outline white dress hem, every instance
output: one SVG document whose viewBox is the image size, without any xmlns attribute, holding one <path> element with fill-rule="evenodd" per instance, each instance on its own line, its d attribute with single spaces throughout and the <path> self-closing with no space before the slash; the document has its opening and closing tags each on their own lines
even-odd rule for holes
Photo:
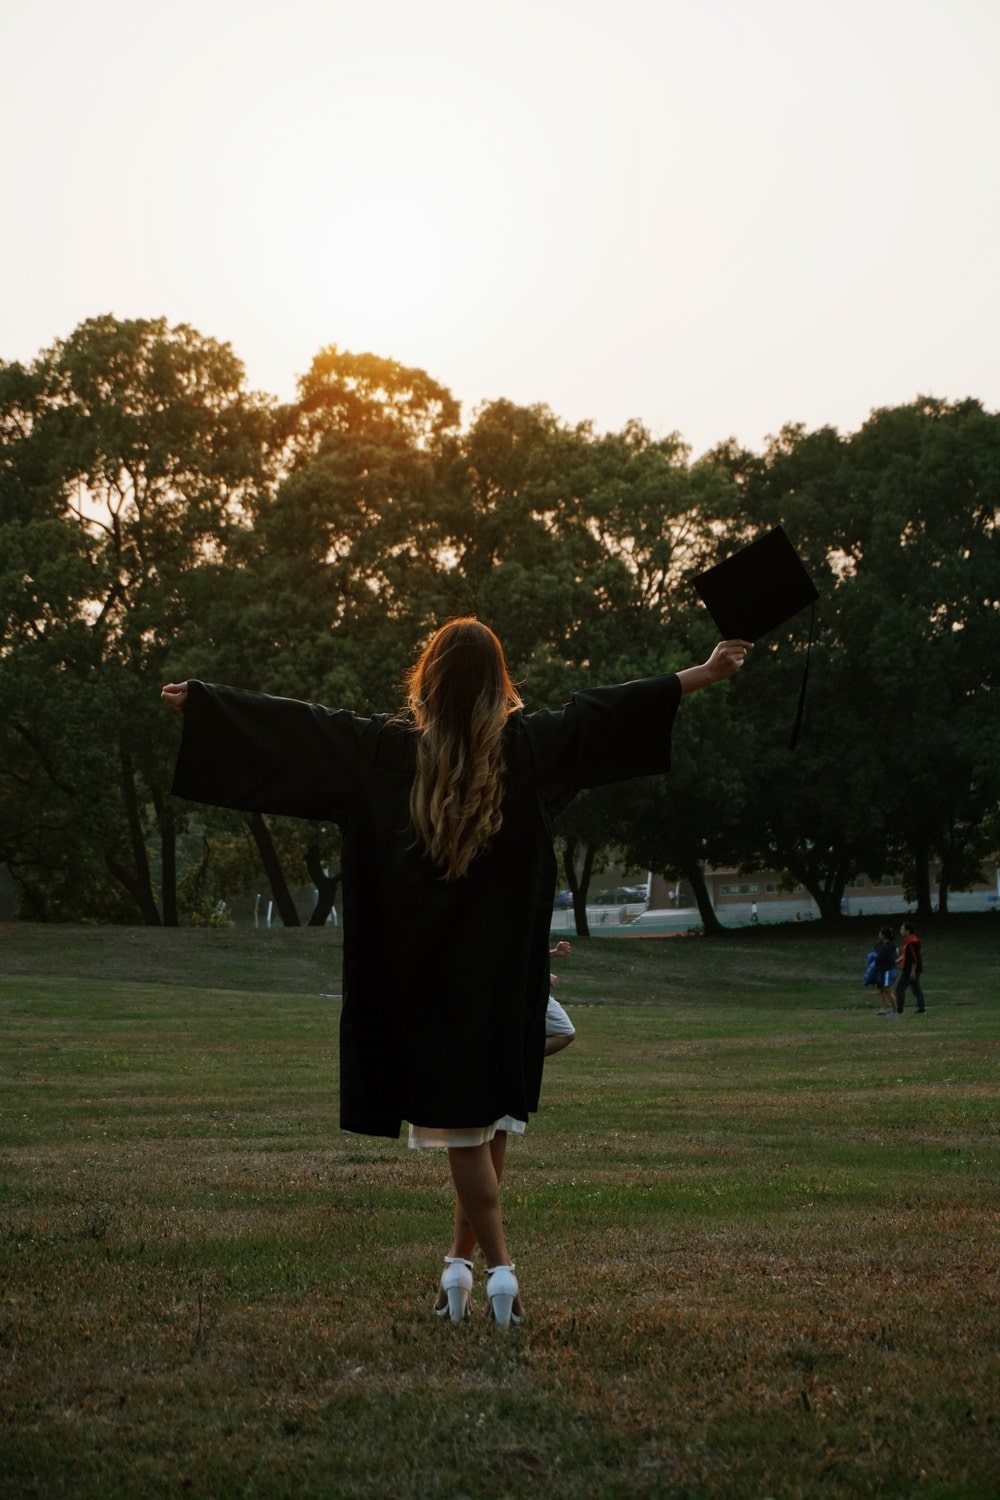
<svg viewBox="0 0 1000 1500">
<path fill-rule="evenodd" d="M 510 1116 L 506 1116 L 487 1126 L 462 1128 L 440 1128 L 409 1124 L 408 1146 L 413 1149 L 443 1149 L 459 1147 L 473 1147 L 488 1143 L 500 1131 L 516 1134 L 524 1134 L 527 1123 Z"/>
</svg>

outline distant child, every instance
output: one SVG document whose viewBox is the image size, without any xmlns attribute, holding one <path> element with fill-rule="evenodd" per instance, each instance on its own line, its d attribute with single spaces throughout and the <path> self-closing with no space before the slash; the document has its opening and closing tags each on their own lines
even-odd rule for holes
<svg viewBox="0 0 1000 1500">
<path fill-rule="evenodd" d="M 895 993 L 896 1008 L 898 1013 L 903 1013 L 907 988 L 911 988 L 917 1003 L 917 1014 L 925 1013 L 925 1000 L 921 980 L 923 970 L 922 947 L 920 939 L 908 923 L 902 923 L 900 931 L 903 941 L 900 959 L 901 970 Z"/>
<path fill-rule="evenodd" d="M 881 927 L 875 949 L 875 983 L 880 993 L 882 1008 L 876 1013 L 881 1016 L 897 1014 L 896 1003 L 893 987 L 896 979 L 896 966 L 898 955 L 893 929 L 887 927 Z"/>
</svg>

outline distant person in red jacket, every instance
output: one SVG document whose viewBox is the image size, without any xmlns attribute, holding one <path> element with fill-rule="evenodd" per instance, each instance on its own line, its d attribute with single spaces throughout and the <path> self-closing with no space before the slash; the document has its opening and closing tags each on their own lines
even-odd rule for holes
<svg viewBox="0 0 1000 1500">
<path fill-rule="evenodd" d="M 899 1013 L 903 1013 L 907 988 L 911 988 L 917 1003 L 917 1013 L 922 1014 L 926 1011 L 925 998 L 921 982 L 923 969 L 922 948 L 921 941 L 911 926 L 902 922 L 900 929 L 902 944 L 900 956 L 900 973 L 895 992 L 896 1008 Z"/>
</svg>

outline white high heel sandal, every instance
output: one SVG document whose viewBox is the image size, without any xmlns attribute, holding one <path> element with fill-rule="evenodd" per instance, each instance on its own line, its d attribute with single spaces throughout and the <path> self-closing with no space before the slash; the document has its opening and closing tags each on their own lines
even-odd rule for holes
<svg viewBox="0 0 1000 1500">
<path fill-rule="evenodd" d="M 443 1307 L 435 1308 L 436 1315 L 440 1318 L 448 1316 L 453 1323 L 460 1323 L 469 1316 L 469 1300 L 473 1285 L 472 1262 L 462 1258 L 445 1257 L 446 1268 L 441 1277 L 440 1286 L 447 1296 L 447 1301 Z"/>
<path fill-rule="evenodd" d="M 513 1265 L 501 1265 L 487 1270 L 487 1294 L 490 1302 L 491 1318 L 499 1327 L 508 1327 L 512 1323 L 516 1325 L 523 1323 L 523 1317 L 513 1312 L 513 1304 L 518 1292 L 519 1288 Z"/>
</svg>

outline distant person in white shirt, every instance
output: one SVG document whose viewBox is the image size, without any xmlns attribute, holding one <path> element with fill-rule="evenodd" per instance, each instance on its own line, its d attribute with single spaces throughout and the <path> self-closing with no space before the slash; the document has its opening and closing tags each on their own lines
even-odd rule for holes
<svg viewBox="0 0 1000 1500">
<path fill-rule="evenodd" d="M 550 995 L 547 1002 L 545 1056 L 549 1056 L 567 1047 L 574 1039 L 576 1034 L 575 1029 L 564 1008 Z M 565 940 L 561 940 L 550 951 L 550 956 L 564 957 L 569 955 L 572 946 Z M 550 973 L 550 985 L 555 986 L 559 984 L 558 976 Z"/>
</svg>

